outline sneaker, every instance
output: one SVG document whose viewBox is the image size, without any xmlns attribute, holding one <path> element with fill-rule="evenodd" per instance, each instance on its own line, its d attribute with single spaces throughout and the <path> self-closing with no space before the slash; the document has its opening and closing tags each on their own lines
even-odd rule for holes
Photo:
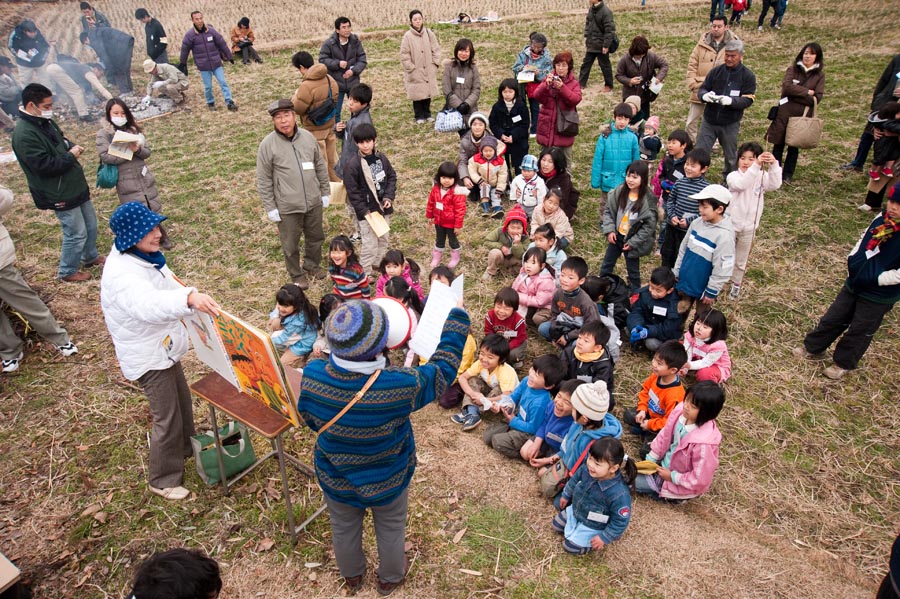
<svg viewBox="0 0 900 599">
<path fill-rule="evenodd" d="M 326 271 L 322 268 L 318 268 L 311 271 L 307 271 L 307 276 L 312 278 L 316 280 L 324 280 L 328 275 Z"/>
<path fill-rule="evenodd" d="M 828 378 L 834 380 L 840 380 L 843 376 L 847 374 L 848 370 L 840 367 L 835 364 L 833 364 L 827 368 L 823 371 L 823 375 Z"/>
<path fill-rule="evenodd" d="M 24 353 L 20 351 L 17 357 L 10 359 L 2 359 L 2 372 L 13 372 L 18 370 L 20 362 L 24 357 Z"/>
<path fill-rule="evenodd" d="M 68 344 L 62 345 L 57 346 L 57 348 L 63 356 L 68 357 L 78 353 L 78 349 L 76 345 L 70 341 Z"/>
<path fill-rule="evenodd" d="M 353 233 L 353 234 L 349 236 L 350 241 L 353 243 L 361 243 L 361 235 L 358 233 Z"/>
<path fill-rule="evenodd" d="M 826 355 L 825 352 L 815 353 L 808 352 L 803 346 L 798 346 L 792 350 L 792 355 L 797 358 L 802 358 L 804 359 L 817 361 L 826 359 Z"/>
<path fill-rule="evenodd" d="M 416 124 L 420 125 L 425 123 L 426 121 L 425 119 L 417 118 L 415 121 Z"/>
<path fill-rule="evenodd" d="M 80 282 L 85 281 L 91 279 L 90 273 L 79 271 L 59 279 L 65 282 Z"/>
<path fill-rule="evenodd" d="M 101 255 L 95 259 L 89 262 L 84 263 L 83 266 L 87 268 L 104 265 L 106 261 L 106 257 Z"/>
<path fill-rule="evenodd" d="M 491 217 L 495 219 L 503 219 L 504 217 L 504 212 L 501 207 L 497 206 L 495 206 L 492 210 Z"/>
<path fill-rule="evenodd" d="M 880 174 L 879 170 L 873 168 L 873 169 L 868 172 L 869 176 L 872 180 L 873 181 L 879 181 L 880 179 Z"/>
<path fill-rule="evenodd" d="M 893 171 L 891 167 L 883 167 L 881 170 L 881 174 L 888 177 L 893 177 L 894 175 Z"/>
<path fill-rule="evenodd" d="M 300 289 L 306 291 L 309 287 L 309 282 L 307 278 L 305 271 L 298 277 L 294 278 L 292 282 L 300 288 Z"/>
<path fill-rule="evenodd" d="M 483 274 L 481 278 L 482 281 L 487 282 L 491 281 L 493 279 L 494 275 L 490 273 L 490 272 L 486 270 Z"/>
<path fill-rule="evenodd" d="M 536 133 L 530 133 L 529 136 L 530 139 L 535 139 L 536 137 Z"/>
<path fill-rule="evenodd" d="M 762 26 L 758 26 L 757 31 L 761 33 L 762 31 L 763 33 L 763 28 Z"/>
<path fill-rule="evenodd" d="M 462 430 L 467 431 L 471 430 L 477 427 L 481 422 L 481 416 L 477 413 L 470 413 L 465 416 L 464 421 L 462 425 Z"/>
<path fill-rule="evenodd" d="M 348 592 L 351 596 L 356 594 L 362 587 L 364 582 L 365 573 L 357 576 L 344 578 L 344 581 Z"/>
<path fill-rule="evenodd" d="M 611 93 L 613 90 L 612 86 L 608 86 L 604 85 L 603 89 L 603 93 Z"/>
<path fill-rule="evenodd" d="M 151 486 L 149 488 L 151 492 L 164 498 L 170 500 L 177 500 L 175 501 L 186 499 L 190 494 L 189 490 L 180 486 L 169 488 L 158 488 Z"/>
<path fill-rule="evenodd" d="M 482 202 L 481 205 L 482 211 L 481 216 L 484 217 L 489 217 L 491 213 L 490 212 L 490 204 L 487 202 Z"/>
<path fill-rule="evenodd" d="M 872 207 L 867 204 L 863 203 L 857 207 L 859 211 L 868 212 L 873 212 L 874 210 Z"/>
<path fill-rule="evenodd" d="M 775 29 L 777 30 L 781 30 L 781 24 L 776 23 L 774 26 Z"/>
<path fill-rule="evenodd" d="M 427 123 L 428 121 L 429 123 L 434 121 L 434 117 L 430 115 L 426 118 Z"/>
<path fill-rule="evenodd" d="M 215 104 L 213 103 L 208 103 L 207 106 L 210 111 L 216 111 L 217 109 Z"/>
<path fill-rule="evenodd" d="M 733 284 L 730 289 L 729 298 L 736 301 L 738 298 L 740 293 L 741 287 L 740 285 L 735 285 Z"/>
<path fill-rule="evenodd" d="M 464 424 L 467 414 L 464 412 L 459 412 L 461 413 L 454 414 L 450 416 L 450 420 L 456 424 L 460 425 Z"/>
<path fill-rule="evenodd" d="M 862 167 L 857 165 L 852 162 L 851 162 L 840 166 L 839 169 L 848 171 L 850 170 L 858 172 L 862 172 Z"/>
<path fill-rule="evenodd" d="M 230 111 L 234 112 L 238 111 L 238 107 L 233 101 L 229 101 L 227 104 L 227 109 Z"/>
</svg>

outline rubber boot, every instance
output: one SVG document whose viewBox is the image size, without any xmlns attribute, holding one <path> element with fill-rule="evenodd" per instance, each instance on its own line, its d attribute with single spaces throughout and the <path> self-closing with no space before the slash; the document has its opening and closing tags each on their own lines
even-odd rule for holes
<svg viewBox="0 0 900 599">
<path fill-rule="evenodd" d="M 444 249 L 436 247 L 432 249 L 432 257 L 430 265 L 432 269 L 436 267 L 440 264 L 443 254 Z"/>
<path fill-rule="evenodd" d="M 452 269 L 456 267 L 460 261 L 461 257 L 461 248 L 455 249 L 451 248 L 450 256 L 450 260 L 447 264 L 448 268 Z"/>
</svg>

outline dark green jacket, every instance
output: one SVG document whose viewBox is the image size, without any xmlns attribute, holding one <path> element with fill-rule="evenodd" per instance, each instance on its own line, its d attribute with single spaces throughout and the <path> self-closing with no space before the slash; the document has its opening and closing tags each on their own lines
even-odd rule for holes
<svg viewBox="0 0 900 599">
<path fill-rule="evenodd" d="M 609 48 L 613 42 L 616 32 L 614 19 L 611 11 L 605 2 L 601 2 L 588 9 L 584 33 L 586 40 L 586 49 L 590 52 L 601 52 L 603 48 Z"/>
<path fill-rule="evenodd" d="M 74 144 L 65 138 L 61 130 L 54 121 L 33 116 L 20 111 L 16 126 L 12 136 L 12 147 L 16 155 L 18 162 L 25 174 L 33 200 L 37 208 L 45 210 L 67 210 L 77 207 L 90 200 L 90 191 L 81 165 L 69 150 Z"/>
</svg>

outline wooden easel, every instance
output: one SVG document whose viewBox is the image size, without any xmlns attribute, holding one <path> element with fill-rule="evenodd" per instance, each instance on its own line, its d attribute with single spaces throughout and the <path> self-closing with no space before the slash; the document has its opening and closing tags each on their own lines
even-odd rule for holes
<svg viewBox="0 0 900 599">
<path fill-rule="evenodd" d="M 221 376 L 212 372 L 190 386 L 191 390 L 208 403 L 210 423 L 214 433 L 220 474 L 225 472 L 222 447 L 217 420 L 216 409 L 221 410 L 250 429 L 268 439 L 272 448 L 268 453 L 260 457 L 248 468 L 230 480 L 222 475 L 221 482 L 223 495 L 229 495 L 231 487 L 269 458 L 277 457 L 282 483 L 283 496 L 286 504 L 289 532 L 293 545 L 297 542 L 299 533 L 320 514 L 327 508 L 323 505 L 300 525 L 295 527 L 293 510 L 285 463 L 287 460 L 304 475 L 314 477 L 315 473 L 309 466 L 284 451 L 282 439 L 282 435 L 292 427 L 291 422 L 277 412 L 264 405 L 252 397 L 242 393 Z M 298 396 L 300 391 L 300 374 L 292 369 L 286 369 L 286 375 L 294 396 Z"/>
</svg>

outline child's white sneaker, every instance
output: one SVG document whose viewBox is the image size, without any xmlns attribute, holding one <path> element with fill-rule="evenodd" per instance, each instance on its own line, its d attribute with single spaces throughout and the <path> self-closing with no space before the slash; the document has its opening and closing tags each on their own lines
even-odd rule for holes
<svg viewBox="0 0 900 599">
<path fill-rule="evenodd" d="M 24 357 L 24 353 L 20 351 L 20 353 L 15 358 L 2 360 L 2 372 L 13 372 L 18 370 L 20 362 Z"/>
<path fill-rule="evenodd" d="M 732 284 L 729 294 L 729 299 L 734 301 L 738 300 L 741 289 L 741 286 Z"/>
<path fill-rule="evenodd" d="M 62 345 L 57 346 L 57 348 L 63 356 L 68 357 L 78 353 L 78 349 L 76 345 L 70 341 L 68 344 Z"/>
<path fill-rule="evenodd" d="M 873 208 L 867 204 L 864 203 L 858 206 L 858 210 L 865 212 L 872 212 Z"/>
</svg>

